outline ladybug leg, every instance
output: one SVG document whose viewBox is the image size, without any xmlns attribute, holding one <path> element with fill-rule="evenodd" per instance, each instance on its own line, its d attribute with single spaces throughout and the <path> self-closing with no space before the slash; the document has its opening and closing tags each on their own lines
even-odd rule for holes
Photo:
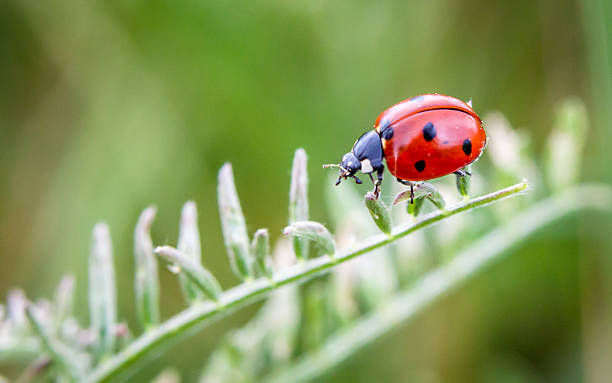
<svg viewBox="0 0 612 383">
<path fill-rule="evenodd" d="M 472 175 L 471 172 L 461 169 L 454 172 L 452 172 L 456 175 L 461 177 L 470 176 Z"/>
<path fill-rule="evenodd" d="M 410 181 L 403 180 L 399 178 L 396 178 L 396 180 L 400 183 L 404 185 L 410 186 L 411 198 L 411 199 L 410 203 L 413 204 L 414 202 L 414 183 Z"/>
<path fill-rule="evenodd" d="M 377 178 L 375 181 L 371 173 L 369 173 L 369 175 L 374 185 L 375 185 L 374 190 L 375 197 L 378 198 L 380 194 L 382 181 L 384 172 L 384 167 L 381 167 L 377 169 Z"/>
<path fill-rule="evenodd" d="M 373 175 L 372 177 L 372 173 L 368 173 L 369 176 L 371 180 L 375 187 L 373 192 L 376 198 L 377 199 L 378 199 L 380 192 L 380 183 L 377 181 L 375 181 Z"/>
</svg>

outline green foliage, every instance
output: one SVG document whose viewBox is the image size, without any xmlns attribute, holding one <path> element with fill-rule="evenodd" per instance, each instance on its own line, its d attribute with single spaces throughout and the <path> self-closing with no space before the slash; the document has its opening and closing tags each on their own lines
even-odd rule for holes
<svg viewBox="0 0 612 383">
<path fill-rule="evenodd" d="M 115 350 L 115 337 L 114 333 L 117 319 L 117 311 L 115 277 L 112 247 L 109 226 L 103 222 L 94 226 L 91 252 L 89 260 L 89 298 L 90 320 L 92 330 L 98 340 L 95 345 L 94 359 L 99 360 L 113 354 Z"/>
<path fill-rule="evenodd" d="M 300 148 L 294 157 L 289 204 L 289 224 L 282 233 L 297 239 L 292 241 L 293 252 L 285 239 L 278 240 L 271 256 L 269 232 L 259 228 L 250 241 L 230 165 L 225 163 L 219 172 L 218 201 L 222 229 L 230 266 L 242 282 L 224 291 L 211 272 L 203 266 L 196 207 L 194 202 L 186 203 L 181 214 L 178 246 L 153 247 L 150 231 L 156 211 L 153 207 L 146 208 L 139 218 L 134 235 L 136 309 L 142 331 L 133 341 L 125 324 L 118 323 L 112 246 L 109 227 L 101 222 L 94 227 L 90 258 L 89 298 L 90 325 L 81 329 L 72 312 L 74 279 L 66 276 L 60 283 L 53 302 L 41 301 L 29 304 L 21 290 L 14 290 L 0 313 L 0 359 L 28 356 L 34 359 L 22 376 L 57 376 L 69 381 L 102 382 L 122 377 L 149 354 L 157 354 L 167 345 L 189 334 L 196 325 L 201 329 L 236 308 L 270 293 L 270 297 L 247 325 L 229 333 L 207 363 L 201 378 L 202 382 L 247 382 L 262 379 L 267 382 L 311 381 L 333 368 L 362 347 L 406 320 L 489 265 L 540 228 L 580 208 L 609 209 L 612 204 L 612 192 L 608 186 L 576 184 L 581 141 L 576 137 L 568 142 L 577 147 L 566 150 L 565 167 L 573 169 L 573 175 L 554 185 L 554 193 L 547 199 L 535 202 L 527 199 L 514 201 L 519 208 L 510 214 L 490 214 L 486 208 L 473 212 L 471 220 L 452 226 L 453 236 L 447 238 L 451 217 L 525 192 L 529 185 L 526 181 L 474 198 L 468 198 L 469 178 L 456 182 L 463 201 L 453 202 L 452 183 L 414 183 L 414 195 L 408 190 L 398 191 L 391 209 L 369 191 L 362 206 L 358 192 L 351 188 L 327 194 L 335 235 L 321 222 L 308 221 L 306 154 Z M 178 276 L 189 306 L 164 322 L 159 323 L 157 268 L 156 256 L 161 257 Z M 561 106 L 561 115 L 568 116 L 551 135 L 551 142 L 558 142 L 560 135 L 585 131 L 584 117 L 575 117 L 576 103 Z M 427 267 L 419 266 L 404 247 L 404 237 L 411 243 L 420 237 L 433 238 L 428 245 L 432 251 L 418 255 L 448 254 L 431 260 Z M 332 276 L 298 288 L 298 283 L 333 271 Z M 322 255 L 307 257 L 307 249 L 311 243 Z M 554 160 L 546 172 L 557 174 Z M 568 129 L 574 122 L 580 121 L 580 129 Z M 396 206 L 401 202 L 407 202 L 409 210 Z"/>
<path fill-rule="evenodd" d="M 190 257 L 176 249 L 169 246 L 163 246 L 155 249 L 155 253 L 172 265 L 170 269 L 174 272 L 182 276 L 192 284 L 192 289 L 197 289 L 209 299 L 217 302 L 222 291 L 220 286 L 212 274 L 197 263 Z M 202 298 L 195 298 L 196 300 Z"/>
<path fill-rule="evenodd" d="M 392 223 L 390 213 L 387 208 L 383 201 L 376 197 L 373 192 L 368 192 L 364 199 L 365 204 L 369 211 L 372 218 L 380 230 L 387 234 L 390 234 L 392 229 Z"/>
<path fill-rule="evenodd" d="M 309 217 L 308 190 L 307 155 L 303 149 L 299 149 L 295 152 L 292 169 L 289 199 L 289 224 L 301 221 L 307 221 Z M 308 258 L 309 244 L 308 240 L 295 235 L 292 240 L 295 253 L 297 258 L 302 259 Z"/>
<path fill-rule="evenodd" d="M 198 224 L 197 209 L 194 202 L 188 201 L 182 208 L 179 229 L 179 235 L 177 248 L 181 255 L 181 259 L 185 258 L 181 265 L 193 270 L 202 265 L 202 254 Z M 188 273 L 180 273 L 179 278 L 183 294 L 188 302 L 193 302 L 201 299 L 203 293 L 202 289 L 195 280 L 190 277 Z"/>
<path fill-rule="evenodd" d="M 230 164 L 225 164 L 219 172 L 218 179 L 218 191 L 219 211 L 225 244 L 231 263 L 232 269 L 238 278 L 243 280 L 252 277 L 252 258 L 249 238 L 247 232 L 246 225 L 236 190 L 232 168 Z"/>
<path fill-rule="evenodd" d="M 140 216 L 136 226 L 134 237 L 135 277 L 134 276 L 135 290 L 135 297 L 138 317 L 143 330 L 147 330 L 157 325 L 159 321 L 159 288 L 157 264 L 157 260 L 153 252 L 153 245 L 150 233 L 151 226 L 156 214 L 156 207 L 150 206 L 143 211 Z"/>
<path fill-rule="evenodd" d="M 255 268 L 258 276 L 265 276 L 271 278 L 273 275 L 273 268 L 270 259 L 270 255 L 269 234 L 267 229 L 260 229 L 255 232 L 252 244 L 252 251 L 254 255 L 255 259 Z"/>
</svg>

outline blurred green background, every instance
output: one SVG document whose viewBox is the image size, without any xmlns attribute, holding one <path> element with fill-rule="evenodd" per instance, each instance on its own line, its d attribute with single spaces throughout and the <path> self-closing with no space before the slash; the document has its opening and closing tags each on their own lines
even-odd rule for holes
<svg viewBox="0 0 612 383">
<path fill-rule="evenodd" d="M 79 310 L 86 319 L 87 258 L 91 229 L 97 220 L 109 222 L 114 243 L 121 316 L 134 328 L 132 234 L 139 212 L 153 202 L 160 208 L 153 232 L 155 244 L 175 244 L 181 205 L 190 198 L 198 203 L 205 262 L 226 287 L 237 283 L 226 264 L 216 204 L 216 173 L 223 162 L 231 161 L 250 232 L 264 226 L 277 235 L 285 224 L 291 160 L 295 148 L 304 147 L 309 155 L 311 218 L 327 222 L 322 197 L 327 173 L 318 165 L 337 161 L 385 107 L 419 93 L 436 92 L 473 100 L 476 111 L 501 110 L 513 125 L 529 133 L 536 156 L 543 152 L 553 122 L 555 104 L 572 95 L 586 101 L 592 123 L 583 170 L 583 179 L 610 182 L 612 110 L 610 51 L 612 47 L 612 2 L 605 0 L 471 1 L 378 1 L 264 0 L 255 2 L 130 0 L 86 1 L 1 0 L 0 7 L 0 295 L 13 286 L 23 286 L 30 297 L 49 296 L 63 273 L 74 272 L 77 276 Z M 416 321 L 362 351 L 326 379 L 330 382 L 439 382 L 603 382 L 612 375 L 610 363 L 610 308 L 612 269 L 609 222 L 597 215 L 585 214 L 543 231 L 516 250 L 514 255 L 422 315 Z M 163 366 L 176 366 L 187 381 L 195 380 L 208 355 L 224 331 L 244 323 L 255 310 L 252 306 L 178 345 L 138 375 L 137 380 L 152 378 Z M 185 306 L 174 276 L 161 269 L 162 312 L 165 318 Z M 545 186 L 535 184 L 535 192 L 545 195 Z"/>
</svg>

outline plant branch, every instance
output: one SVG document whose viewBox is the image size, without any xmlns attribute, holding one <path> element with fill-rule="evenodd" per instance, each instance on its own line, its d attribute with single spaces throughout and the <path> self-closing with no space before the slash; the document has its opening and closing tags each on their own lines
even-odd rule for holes
<svg viewBox="0 0 612 383">
<path fill-rule="evenodd" d="M 461 286 L 464 282 L 487 266 L 503 258 L 507 251 L 537 231 L 557 220 L 578 210 L 590 208 L 610 211 L 612 204 L 612 189 L 607 186 L 586 184 L 572 188 L 540 202 L 517 215 L 502 226 L 490 232 L 473 245 L 461 252 L 449 263 L 426 274 L 408 290 L 400 293 L 382 307 L 367 315 L 345 330 L 332 337 L 319 349 L 303 356 L 289 366 L 263 379 L 264 383 L 308 382 L 321 376 L 371 342 L 403 323 L 413 318 L 439 298 Z"/>
<path fill-rule="evenodd" d="M 188 308 L 138 338 L 119 353 L 109 358 L 92 371 L 85 381 L 91 383 L 106 382 L 124 373 L 139 360 L 154 350 L 158 352 L 161 345 L 177 340 L 191 330 L 198 330 L 234 309 L 263 296 L 267 293 L 284 285 L 303 281 L 330 270 L 336 265 L 391 243 L 397 239 L 449 217 L 520 193 L 527 189 L 528 184 L 526 180 L 516 185 L 461 203 L 445 211 L 436 211 L 422 217 L 414 223 L 401 226 L 393 230 L 391 235 L 382 234 L 372 237 L 356 247 L 347 251 L 338 251 L 334 257 L 320 257 L 308 260 L 276 273 L 272 279 L 260 278 L 248 283 L 244 283 L 223 293 L 218 303 L 206 302 Z"/>
</svg>

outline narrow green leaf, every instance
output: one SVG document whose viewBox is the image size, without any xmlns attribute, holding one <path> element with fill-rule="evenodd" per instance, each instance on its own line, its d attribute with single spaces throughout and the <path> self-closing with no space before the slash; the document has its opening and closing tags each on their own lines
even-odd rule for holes
<svg viewBox="0 0 612 383">
<path fill-rule="evenodd" d="M 437 189 L 433 184 L 425 182 L 415 183 L 413 189 L 414 195 L 413 197 L 415 205 L 418 200 L 426 199 L 433 203 L 437 208 L 443 210 L 445 207 L 445 201 Z M 408 201 L 412 198 L 410 190 L 406 190 L 397 194 L 394 200 L 393 204 L 397 204 L 404 201 Z M 419 213 L 421 206 L 416 206 L 413 208 L 408 207 L 408 212 L 414 215 L 413 212 Z"/>
<path fill-rule="evenodd" d="M 113 262 L 112 244 L 108 225 L 105 223 L 98 223 L 93 230 L 93 238 L 89 262 L 89 301 L 90 321 L 91 329 L 97 337 L 97 341 L 95 353 L 96 359 L 112 354 L 115 348 L 114 328 L 116 323 L 116 292 Z"/>
<path fill-rule="evenodd" d="M 296 150 L 293 161 L 291 179 L 289 201 L 289 224 L 300 221 L 307 221 L 309 217 L 308 192 L 307 156 L 305 150 L 301 148 Z M 297 259 L 304 259 L 308 258 L 309 245 L 308 240 L 298 237 L 294 237 L 292 241 L 295 254 Z"/>
<path fill-rule="evenodd" d="M 66 275 L 61 280 L 56 290 L 54 301 L 53 319 L 54 325 L 53 333 L 57 333 L 65 319 L 73 315 L 75 281 L 75 277 L 72 275 Z"/>
<path fill-rule="evenodd" d="M 252 251 L 255 257 L 255 261 L 254 265 L 258 276 L 264 276 L 271 278 L 273 274 L 273 269 L 271 263 L 270 255 L 269 238 L 269 234 L 267 229 L 260 229 L 255 232 L 254 237 L 252 244 Z"/>
<path fill-rule="evenodd" d="M 15 288 L 9 291 L 7 295 L 7 318 L 11 325 L 15 329 L 22 328 L 26 321 L 25 313 L 25 309 L 27 302 L 24 292 L 20 289 Z"/>
<path fill-rule="evenodd" d="M 493 164 L 497 173 L 499 173 L 505 178 L 509 177 L 514 178 L 519 175 L 523 167 L 521 155 L 522 147 L 526 140 L 521 136 L 520 132 L 514 129 L 506 117 L 501 112 L 489 112 L 484 117 L 487 127 L 487 134 L 490 138 L 487 142 L 487 157 Z"/>
<path fill-rule="evenodd" d="M 456 175 L 456 185 L 457 189 L 461 195 L 465 198 L 469 198 L 470 191 L 471 187 L 471 166 L 469 165 L 461 169 L 467 174 L 463 175 Z"/>
<path fill-rule="evenodd" d="M 570 186 L 578 181 L 581 164 L 582 153 L 589 123 L 585 105 L 579 99 L 572 99 L 564 101 L 557 109 L 555 124 L 548 141 L 546 169 L 549 186 L 554 189 L 561 189 Z"/>
<path fill-rule="evenodd" d="M 418 198 L 413 201 L 413 203 L 408 203 L 407 206 L 407 211 L 411 216 L 416 217 L 419 215 L 422 209 L 425 199 L 423 198 Z"/>
<path fill-rule="evenodd" d="M 365 196 L 364 202 L 370 213 L 376 225 L 378 226 L 380 230 L 387 234 L 391 234 L 392 224 L 391 218 L 389 210 L 382 200 L 376 197 L 373 192 L 369 191 Z"/>
<path fill-rule="evenodd" d="M 284 235 L 306 239 L 314 242 L 322 249 L 324 253 L 332 257 L 335 253 L 335 242 L 330 232 L 320 223 L 312 221 L 302 221 L 293 223 L 285 228 L 283 231 Z"/>
<path fill-rule="evenodd" d="M 246 279 L 252 276 L 252 257 L 250 253 L 250 243 L 243 214 L 241 208 L 235 185 L 231 164 L 227 163 L 219 170 L 218 181 L 218 200 L 222 229 L 225 245 L 229 256 L 232 269 L 237 276 L 242 279 Z"/>
<path fill-rule="evenodd" d="M 177 247 L 179 251 L 187 256 L 197 265 L 202 265 L 201 254 L 201 245 L 198 224 L 198 218 L 196 205 L 193 201 L 189 201 L 184 204 L 181 214 L 179 229 L 179 237 Z M 185 275 L 180 273 L 179 278 L 184 297 L 189 304 L 202 299 L 202 291 Z"/>
<path fill-rule="evenodd" d="M 430 183 L 424 182 L 416 186 L 416 193 L 422 194 L 439 209 L 445 209 L 445 201 L 435 186 Z"/>
<path fill-rule="evenodd" d="M 44 351 L 47 352 L 62 373 L 69 381 L 74 382 L 80 381 L 80 377 L 81 373 L 78 367 L 74 362 L 73 356 L 68 353 L 65 347 L 60 342 L 53 338 L 51 336 L 40 319 L 35 307 L 32 305 L 26 305 L 26 315 L 33 332 L 38 338 Z"/>
<path fill-rule="evenodd" d="M 154 252 L 166 261 L 174 265 L 178 272 L 188 278 L 193 284 L 196 287 L 209 298 L 214 301 L 218 301 L 220 295 L 222 291 L 220 285 L 211 273 L 193 260 L 192 258 L 172 247 L 168 246 L 163 246 L 155 248 Z"/>
<path fill-rule="evenodd" d="M 141 213 L 136 226 L 134 236 L 135 278 L 135 295 L 138 318 L 141 326 L 144 331 L 156 326 L 159 321 L 159 291 L 158 270 L 157 261 L 153 253 L 153 245 L 150 233 L 151 226 L 155 218 L 157 209 L 153 206 L 149 206 Z"/>
</svg>

